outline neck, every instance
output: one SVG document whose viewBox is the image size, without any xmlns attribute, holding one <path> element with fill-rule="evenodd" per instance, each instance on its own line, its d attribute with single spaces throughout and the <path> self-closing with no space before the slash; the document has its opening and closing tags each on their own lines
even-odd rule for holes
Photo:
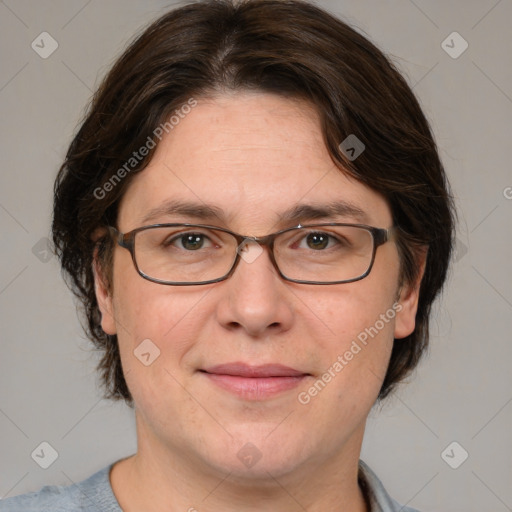
<svg viewBox="0 0 512 512">
<path fill-rule="evenodd" d="M 184 511 L 191 512 L 259 512 L 263 511 L 282 512 L 319 512 L 325 510 L 359 512 L 369 511 L 358 483 L 358 462 L 364 430 L 356 432 L 341 452 L 328 458 L 309 459 L 294 466 L 291 470 L 281 471 L 277 468 L 262 471 L 255 477 L 227 470 L 223 472 L 195 458 L 193 454 L 174 446 L 172 450 L 161 445 L 157 440 L 146 433 L 139 432 L 139 446 L 136 454 L 115 464 L 110 476 L 113 491 L 123 511 L 128 512 Z"/>
</svg>

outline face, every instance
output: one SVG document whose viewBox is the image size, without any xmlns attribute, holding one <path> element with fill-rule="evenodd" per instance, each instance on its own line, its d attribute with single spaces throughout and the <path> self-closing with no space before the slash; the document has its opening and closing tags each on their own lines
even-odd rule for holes
<svg viewBox="0 0 512 512">
<path fill-rule="evenodd" d="M 96 281 L 104 331 L 118 336 L 124 375 L 135 402 L 140 452 L 162 460 L 173 456 L 202 471 L 251 477 L 284 474 L 327 464 L 348 456 L 358 457 L 365 421 L 382 385 L 394 339 L 412 333 L 417 300 L 416 286 L 399 288 L 399 258 L 394 242 L 379 246 L 371 273 L 361 281 L 332 285 L 307 285 L 283 281 L 271 263 L 267 249 L 241 261 L 229 279 L 208 285 L 166 286 L 143 279 L 135 269 L 129 251 L 117 246 L 114 255 L 112 290 L 104 288 L 99 270 Z M 346 203 L 362 211 L 316 219 L 300 218 L 301 224 L 327 222 L 363 223 L 386 229 L 392 225 L 390 209 L 382 196 L 336 169 L 323 143 L 318 117 L 309 105 L 268 94 L 239 93 L 202 101 L 162 139 L 149 166 L 132 180 L 121 202 L 117 228 L 124 233 L 146 224 L 185 222 L 215 225 L 246 235 L 262 236 L 300 223 L 284 219 L 282 213 L 298 205 L 323 206 L 333 202 Z M 214 206 L 220 214 L 213 219 L 165 210 L 171 200 Z M 144 364 L 134 353 L 146 353 Z M 228 377 L 237 370 L 243 375 Z"/>
</svg>

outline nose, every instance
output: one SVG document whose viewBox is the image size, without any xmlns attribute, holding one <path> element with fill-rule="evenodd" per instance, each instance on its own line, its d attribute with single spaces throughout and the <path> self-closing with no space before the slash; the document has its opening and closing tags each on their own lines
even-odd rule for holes
<svg viewBox="0 0 512 512">
<path fill-rule="evenodd" d="M 252 337 L 259 337 L 286 331 L 291 327 L 293 320 L 293 311 L 291 300 L 293 296 L 285 283 L 272 264 L 267 247 L 263 247 L 253 241 L 247 242 L 239 248 L 240 260 L 233 274 L 223 284 L 217 307 L 217 319 L 226 329 L 233 330 L 237 329 L 245 332 Z"/>
</svg>

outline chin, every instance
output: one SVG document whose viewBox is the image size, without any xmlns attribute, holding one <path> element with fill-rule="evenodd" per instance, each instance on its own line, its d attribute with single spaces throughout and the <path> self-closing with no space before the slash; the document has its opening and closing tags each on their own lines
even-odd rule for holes
<svg viewBox="0 0 512 512">
<path fill-rule="evenodd" d="M 293 456 L 289 453 L 275 454 L 271 456 L 261 453 L 261 458 L 250 461 L 245 455 L 243 463 L 235 457 L 225 461 L 217 461 L 216 468 L 222 474 L 230 474 L 230 479 L 235 480 L 240 484 L 253 485 L 258 482 L 264 484 L 270 481 L 271 486 L 275 486 L 274 478 L 278 479 L 291 473 L 301 464 L 297 457 Z"/>
<path fill-rule="evenodd" d="M 229 441 L 228 446 L 216 445 L 216 450 L 209 453 L 210 464 L 223 473 L 230 473 L 233 478 L 250 481 L 267 481 L 271 476 L 276 478 L 288 474 L 305 462 L 307 445 L 304 441 L 297 436 L 297 426 L 291 432 L 280 426 L 284 429 L 277 434 L 275 423 L 269 428 L 268 424 L 264 428 L 250 428 L 240 429 L 236 435 L 228 428 L 233 437 Z"/>
</svg>

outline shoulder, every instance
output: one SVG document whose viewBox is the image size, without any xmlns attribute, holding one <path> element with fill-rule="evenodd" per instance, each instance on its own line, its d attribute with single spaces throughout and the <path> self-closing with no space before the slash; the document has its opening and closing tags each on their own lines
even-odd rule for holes
<svg viewBox="0 0 512 512">
<path fill-rule="evenodd" d="M 0 512 L 122 512 L 114 495 L 110 484 L 109 475 L 112 465 L 109 465 L 81 482 L 66 486 L 46 486 L 38 491 L 0 500 Z"/>
<path fill-rule="evenodd" d="M 401 505 L 391 497 L 389 496 L 382 483 L 374 472 L 364 462 L 360 460 L 359 465 L 359 476 L 360 482 L 366 493 L 371 506 L 371 512 L 420 512 L 415 509 Z"/>
</svg>

